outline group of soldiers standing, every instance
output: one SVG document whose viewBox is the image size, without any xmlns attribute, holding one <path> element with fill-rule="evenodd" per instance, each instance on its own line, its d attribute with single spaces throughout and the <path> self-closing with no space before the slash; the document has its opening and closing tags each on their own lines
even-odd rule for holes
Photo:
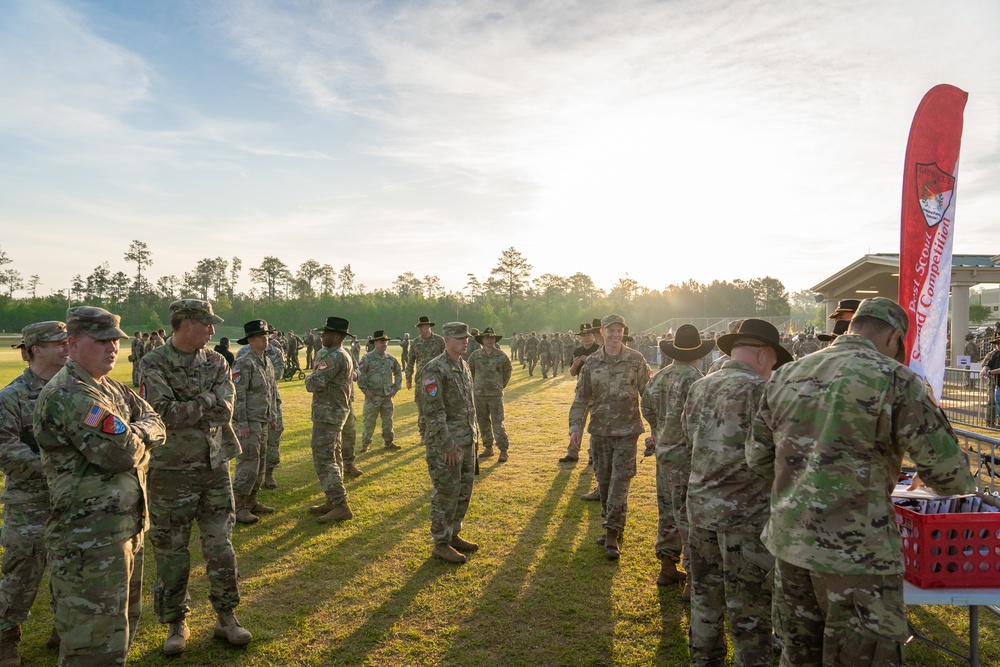
<svg viewBox="0 0 1000 667">
<path fill-rule="evenodd" d="M 644 453 L 655 456 L 658 518 L 655 546 L 660 586 L 682 582 L 691 607 L 689 648 L 693 665 L 721 665 L 726 653 L 726 621 L 738 665 L 771 665 L 776 635 L 783 664 L 901 665 L 906 624 L 902 600 L 902 557 L 888 496 L 905 454 L 913 460 L 926 483 L 945 493 L 967 493 L 975 487 L 967 462 L 942 411 L 930 401 L 919 377 L 900 363 L 908 321 L 905 311 L 887 298 L 840 304 L 830 347 L 793 356 L 772 324 L 746 319 L 718 339 L 705 339 L 689 324 L 657 344 L 668 363 L 653 376 L 645 355 L 629 347 L 625 318 L 611 314 L 571 334 L 513 335 L 510 358 L 498 347 L 502 334 L 449 321 L 438 336 L 429 317 L 419 317 L 399 363 L 386 349 L 391 337 L 382 329 L 368 337 L 370 350 L 358 359 L 343 345 L 352 335 L 347 319 L 332 317 L 301 340 L 291 331 L 282 343 L 266 320 L 247 321 L 234 364 L 207 347 L 219 319 L 208 302 L 187 298 L 170 304 L 171 336 L 157 347 L 133 344 L 135 392 L 110 378 L 124 334 L 117 316 L 96 307 L 72 308 L 66 320 L 25 326 L 20 347 L 28 368 L 0 394 L 0 459 L 8 482 L 4 491 L 3 580 L 0 586 L 0 667 L 18 664 L 19 633 L 45 571 L 49 572 L 55 623 L 49 644 L 60 648 L 60 665 L 124 664 L 138 622 L 146 528 L 158 567 L 153 589 L 154 611 L 170 629 L 162 651 L 171 656 L 187 649 L 191 529 L 197 522 L 216 618 L 214 634 L 238 646 L 253 639 L 233 613 L 240 601 L 233 527 L 276 511 L 257 500 L 280 461 L 281 401 L 277 383 L 289 355 L 307 349 L 306 390 L 312 394 L 311 451 L 324 502 L 309 508 L 323 524 L 352 519 L 345 478 L 362 475 L 354 456 L 370 449 L 379 418 L 384 449 L 396 451 L 392 401 L 404 384 L 413 390 L 431 484 L 430 525 L 434 557 L 459 565 L 479 547 L 461 535 L 473 488 L 480 439 L 486 456 L 510 457 L 503 396 L 515 361 L 554 376 L 561 367 L 577 378 L 569 416 L 569 447 L 561 462 L 577 462 L 586 428 L 604 531 L 598 541 L 608 559 L 620 559 L 643 419 L 651 426 Z M 354 385 L 364 394 L 361 447 L 355 452 Z M 702 363 L 716 347 L 723 353 L 704 374 Z"/>
</svg>

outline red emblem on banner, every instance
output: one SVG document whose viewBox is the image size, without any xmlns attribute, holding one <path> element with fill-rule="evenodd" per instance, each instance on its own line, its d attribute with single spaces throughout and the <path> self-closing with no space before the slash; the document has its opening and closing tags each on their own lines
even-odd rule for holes
<svg viewBox="0 0 1000 667">
<path fill-rule="evenodd" d="M 928 227 L 933 227 L 941 222 L 945 213 L 950 207 L 954 190 L 955 176 L 944 171 L 935 163 L 927 164 L 918 163 L 915 170 L 916 182 L 916 191 L 919 203 Z"/>
</svg>

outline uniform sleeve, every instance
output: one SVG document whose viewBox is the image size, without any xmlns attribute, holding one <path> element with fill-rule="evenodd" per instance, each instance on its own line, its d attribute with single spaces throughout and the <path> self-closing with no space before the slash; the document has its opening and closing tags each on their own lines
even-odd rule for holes
<svg viewBox="0 0 1000 667">
<path fill-rule="evenodd" d="M 657 403 L 656 396 L 658 394 L 657 383 L 649 383 L 641 395 L 640 404 L 640 410 L 643 417 L 650 426 L 651 431 L 656 435 L 658 422 L 656 408 Z"/>
<path fill-rule="evenodd" d="M 510 358 L 504 353 L 502 363 L 502 385 L 505 389 L 512 377 L 512 364 Z"/>
<path fill-rule="evenodd" d="M 4 391 L 0 396 L 0 468 L 6 476 L 17 476 L 26 473 L 42 473 L 42 467 L 37 444 L 34 437 L 33 424 L 22 424 L 16 396 Z"/>
<path fill-rule="evenodd" d="M 762 385 L 764 388 L 745 443 L 745 457 L 748 467 L 762 477 L 769 481 L 774 480 L 775 446 L 771 424 L 771 417 L 767 396 L 766 385 Z"/>
<path fill-rule="evenodd" d="M 390 356 L 392 364 L 393 386 L 393 391 L 397 392 L 401 390 L 403 377 L 401 365 L 399 363 L 394 357 Z"/>
<path fill-rule="evenodd" d="M 645 358 L 640 355 L 639 368 L 637 374 L 637 385 L 638 393 L 640 396 L 644 393 L 645 389 L 649 383 L 650 378 L 650 374 L 647 362 L 646 363 Z"/>
<path fill-rule="evenodd" d="M 442 372 L 432 365 L 422 369 L 422 375 L 418 378 L 419 384 L 415 390 L 423 392 L 423 414 L 425 421 L 425 443 L 428 449 L 440 453 L 452 450 L 454 446 L 447 422 L 447 417 L 444 399 L 444 388 L 441 383 L 444 379 Z"/>
<path fill-rule="evenodd" d="M 325 388 L 342 373 L 349 372 L 350 364 L 345 370 L 344 355 L 338 354 L 331 354 L 322 360 L 326 364 L 326 368 L 320 369 L 314 368 L 313 373 L 306 377 L 305 384 L 307 391 L 312 392 L 320 391 Z"/>
<path fill-rule="evenodd" d="M 364 393 L 370 390 L 369 377 L 369 370 L 371 365 L 369 356 L 366 354 L 359 363 L 358 368 L 358 372 L 357 385 L 359 390 Z"/>
<path fill-rule="evenodd" d="M 235 387 L 232 381 L 230 368 L 220 354 L 214 364 L 214 374 L 211 391 L 217 397 L 214 405 L 206 411 L 201 422 L 211 426 L 220 426 L 230 423 L 233 418 L 235 395 Z"/>
<path fill-rule="evenodd" d="M 148 450 L 164 444 L 166 440 L 166 428 L 162 419 L 148 402 L 144 400 L 127 387 L 123 387 L 123 391 L 130 408 L 133 429 L 137 429 Z"/>
<path fill-rule="evenodd" d="M 412 383 L 413 374 L 414 372 L 415 354 L 414 352 L 415 346 L 413 341 L 411 341 L 406 357 L 403 364 L 405 369 L 405 375 L 407 383 Z"/>
<path fill-rule="evenodd" d="M 592 393 L 591 382 L 591 376 L 588 364 L 585 362 L 576 385 L 573 402 L 570 409 L 569 416 L 569 429 L 571 433 L 576 432 L 582 432 L 584 423 L 591 400 Z"/>
<path fill-rule="evenodd" d="M 947 418 L 939 407 L 933 403 L 928 391 L 921 382 L 912 381 L 904 392 L 900 392 L 893 410 L 893 428 L 899 441 L 905 448 L 916 467 L 922 480 L 938 493 L 947 495 L 971 493 L 975 490 L 976 482 L 970 471 L 968 457 L 958 444 L 957 439 Z"/>
<path fill-rule="evenodd" d="M 145 389 L 145 398 L 161 416 L 164 422 L 172 428 L 181 428 L 192 427 L 198 424 L 208 410 L 215 406 L 218 399 L 214 392 L 206 391 L 194 396 L 176 396 L 161 368 L 154 364 L 146 356 L 140 364 L 141 383 Z"/>
<path fill-rule="evenodd" d="M 35 432 L 43 449 L 51 442 L 69 445 L 80 451 L 90 464 L 112 473 L 125 472 L 145 463 L 147 450 L 145 440 L 147 427 L 154 437 L 159 435 L 158 445 L 164 438 L 162 422 L 156 423 L 159 418 L 151 409 L 149 416 L 137 402 L 131 409 L 143 419 L 137 424 L 129 423 L 131 415 L 117 415 L 107 409 L 101 397 L 93 396 L 85 392 L 69 392 L 65 390 L 58 390 L 49 395 L 45 401 L 39 401 L 34 416 Z"/>
<path fill-rule="evenodd" d="M 235 389 L 233 417 L 233 422 L 238 425 L 246 425 L 248 421 L 247 416 L 248 412 L 247 407 L 247 388 L 252 381 L 252 377 L 255 372 L 251 365 L 243 362 L 249 357 L 244 357 L 237 361 L 232 371 L 232 379 Z"/>
</svg>

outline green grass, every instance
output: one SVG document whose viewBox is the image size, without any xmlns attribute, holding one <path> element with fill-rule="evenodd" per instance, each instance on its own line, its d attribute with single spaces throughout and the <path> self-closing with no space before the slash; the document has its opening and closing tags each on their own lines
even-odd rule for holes
<svg viewBox="0 0 1000 667">
<path fill-rule="evenodd" d="M 416 433 L 415 408 L 405 390 L 396 401 L 396 439 L 403 451 L 384 453 L 377 429 L 374 450 L 357 458 L 366 475 L 348 484 L 354 520 L 322 527 L 306 509 L 322 500 L 309 452 L 309 397 L 301 381 L 281 382 L 285 422 L 278 490 L 262 492 L 261 499 L 279 510 L 254 526 L 237 526 L 234 537 L 240 567 L 242 603 L 236 612 L 255 640 L 240 650 L 210 637 L 214 620 L 196 536 L 192 537 L 192 639 L 184 656 L 167 660 L 159 651 L 167 629 L 156 620 L 148 591 L 155 577 L 155 562 L 148 542 L 145 561 L 144 612 L 130 658 L 135 665 L 687 665 L 687 613 L 676 586 L 661 590 L 653 582 L 659 566 L 653 554 L 656 514 L 653 460 L 641 461 L 631 490 L 629 523 L 621 561 L 610 563 L 593 541 L 601 534 L 599 505 L 577 499 L 594 487 L 590 467 L 556 464 L 567 444 L 567 411 L 574 383 L 566 376 L 542 381 L 517 367 L 507 397 L 507 425 L 511 441 L 511 461 L 484 460 L 462 536 L 482 545 L 464 566 L 455 567 L 430 558 L 429 517 L 430 483 Z M 911 622 L 954 650 L 960 650 L 969 627 L 965 608 L 912 607 Z M 21 653 L 28 665 L 55 665 L 56 655 L 43 646 L 52 623 L 44 585 L 25 630 Z M 982 664 L 1000 664 L 1000 622 L 986 611 L 982 613 Z M 916 643 L 907 649 L 908 664 L 942 666 L 960 664 Z M 0 353 L 0 381 L 6 383 L 23 368 L 17 353 L 5 346 Z M 128 383 L 130 366 L 123 361 L 113 375 Z"/>
</svg>

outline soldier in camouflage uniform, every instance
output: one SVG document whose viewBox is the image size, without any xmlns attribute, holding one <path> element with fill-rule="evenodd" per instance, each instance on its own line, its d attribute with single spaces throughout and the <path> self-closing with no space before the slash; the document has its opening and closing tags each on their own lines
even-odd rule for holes
<svg viewBox="0 0 1000 667">
<path fill-rule="evenodd" d="M 547 379 L 550 369 L 555 376 L 555 370 L 552 370 L 553 360 L 551 345 L 547 334 L 543 333 L 537 346 L 539 362 L 540 363 L 543 379 Z"/>
<path fill-rule="evenodd" d="M 489 457 L 493 455 L 493 445 L 495 441 L 500 453 L 498 463 L 505 463 L 508 459 L 509 440 L 504 425 L 505 416 L 503 398 L 504 389 L 509 382 L 512 374 L 512 365 L 510 360 L 497 344 L 503 335 L 496 334 L 491 327 L 487 327 L 482 334 L 476 336 L 481 346 L 469 359 L 470 372 L 475 384 L 475 404 L 479 430 L 485 447 L 482 456 Z"/>
<path fill-rule="evenodd" d="M 480 331 L 476 328 L 471 328 L 470 331 L 471 336 L 468 340 L 468 347 L 466 351 L 462 356 L 463 356 L 467 363 L 473 352 L 482 347 L 480 343 L 478 343 L 476 337 L 480 335 Z"/>
<path fill-rule="evenodd" d="M 237 361 L 232 370 L 232 380 L 235 387 L 235 398 L 233 419 L 242 449 L 233 478 L 233 489 L 235 500 L 236 522 L 251 524 L 258 522 L 258 517 L 254 512 L 268 514 L 275 510 L 258 502 L 257 495 L 264 480 L 268 433 L 277 426 L 277 383 L 275 379 L 272 364 L 264 352 L 268 345 L 268 337 L 272 330 L 265 320 L 253 320 L 244 324 L 245 336 L 236 342 L 252 350 Z"/>
<path fill-rule="evenodd" d="M 267 450 L 266 454 L 264 487 L 273 489 L 278 487 L 273 475 L 275 470 L 280 464 L 280 443 L 284 428 L 283 423 L 282 401 L 279 388 L 276 393 L 277 421 L 274 429 L 268 432 L 267 441 Z M 280 381 L 284 375 L 285 369 L 284 357 L 281 343 L 273 338 L 274 333 L 265 352 L 272 364 L 276 381 Z"/>
<path fill-rule="evenodd" d="M 377 419 L 381 416 L 384 447 L 390 450 L 402 449 L 394 443 L 393 415 L 394 411 L 393 399 L 402 386 L 402 368 L 398 361 L 386 351 L 389 338 L 384 330 L 378 330 L 371 336 L 376 348 L 363 357 L 360 364 L 357 383 L 359 388 L 365 395 L 361 452 L 366 452 L 371 444 Z"/>
<path fill-rule="evenodd" d="M 902 589 L 903 554 L 890 497 L 905 455 L 914 462 L 922 479 L 942 494 L 964 494 L 976 489 L 969 465 L 943 412 L 934 404 L 920 376 L 893 359 L 905 356 L 905 335 L 909 325 L 907 314 L 896 302 L 876 297 L 861 302 L 847 333 L 837 338 L 830 346 L 778 370 L 765 387 L 746 452 L 748 466 L 772 482 L 769 518 L 761 537 L 776 559 L 774 597 L 775 630 L 784 644 L 782 665 L 829 664 L 890 666 L 903 664 L 903 645 L 908 635 Z"/>
<path fill-rule="evenodd" d="M 407 389 L 411 391 L 414 374 L 419 378 L 424 365 L 434 358 L 443 353 L 445 349 L 443 338 L 430 330 L 435 325 L 427 316 L 420 316 L 415 326 L 421 335 L 410 341 L 409 354 L 404 365 Z M 425 432 L 426 421 L 423 415 L 424 392 L 418 387 L 414 394 L 418 415 L 418 430 L 422 440 Z"/>
<path fill-rule="evenodd" d="M 132 371 L 132 385 L 138 388 L 138 365 L 143 353 L 143 344 L 140 331 L 135 331 L 131 344 L 130 354 L 128 359 L 132 364 L 131 373 Z"/>
<path fill-rule="evenodd" d="M 235 390 L 228 364 L 222 355 L 206 347 L 222 318 L 215 315 L 210 302 L 194 299 L 182 299 L 170 303 L 170 324 L 173 332 L 167 344 L 150 352 L 142 359 L 140 393 L 162 417 L 167 429 L 167 443 L 152 453 L 149 468 L 150 537 L 157 565 L 157 578 L 153 586 L 154 608 L 161 622 L 170 625 L 162 650 L 168 656 L 184 651 L 190 633 L 186 620 L 189 611 L 190 541 L 192 525 L 197 522 L 210 588 L 209 597 L 217 616 L 214 634 L 238 646 L 250 642 L 252 635 L 240 625 L 233 611 L 240 601 L 237 562 L 231 539 L 236 513 L 228 462 L 240 454 L 241 448 L 232 426 Z"/>
<path fill-rule="evenodd" d="M 652 377 L 641 398 L 642 414 L 651 427 L 651 435 L 646 441 L 645 455 L 655 454 L 658 525 L 655 551 L 662 564 L 656 583 L 662 586 L 686 579 L 676 568 L 677 562 L 683 562 L 684 569 L 690 574 L 689 551 L 687 547 L 687 521 L 685 503 L 691 458 L 690 447 L 682 427 L 684 404 L 692 384 L 703 376 L 696 366 L 698 360 L 710 353 L 715 347 L 714 341 L 702 341 L 699 332 L 693 325 L 683 324 L 678 329 L 674 340 L 660 342 L 660 349 L 663 355 L 673 360 L 671 364 L 661 369 Z M 686 599 L 690 591 L 686 584 L 682 597 Z"/>
<path fill-rule="evenodd" d="M 315 358 L 312 372 L 305 380 L 306 390 L 313 394 L 312 403 L 312 416 L 313 426 L 311 444 L 314 465 L 325 496 L 325 503 L 310 507 L 310 512 L 320 515 L 319 523 L 329 523 L 353 518 L 344 481 L 343 431 L 351 413 L 350 405 L 353 394 L 354 366 L 352 357 L 342 344 L 346 337 L 350 336 L 348 320 L 337 317 L 328 317 L 320 335 L 324 346 Z"/>
<path fill-rule="evenodd" d="M 771 666 L 773 658 L 771 610 L 771 573 L 774 561 L 759 538 L 769 512 L 769 487 L 765 480 L 747 467 L 744 446 L 764 386 L 773 369 L 793 359 L 780 345 L 779 331 L 767 321 L 751 318 L 742 322 L 738 330 L 718 338 L 718 346 L 728 357 L 720 369 L 695 382 L 689 389 L 683 414 L 683 430 L 691 449 L 687 504 L 689 570 L 692 584 L 689 641 L 691 664 L 700 667 L 723 665 L 727 653 L 723 622 L 726 615 L 737 667 Z M 676 345 L 683 334 L 679 328 Z"/>
<path fill-rule="evenodd" d="M 3 548 L 2 577 L 0 581 L 0 667 L 20 665 L 19 646 L 22 625 L 27 618 L 36 596 L 46 565 L 46 551 L 43 540 L 46 521 L 49 515 L 49 497 L 38 446 L 33 433 L 33 414 L 39 393 L 46 383 L 65 365 L 69 348 L 65 323 L 49 321 L 29 325 L 22 330 L 22 339 L 18 347 L 29 364 L 22 374 L 0 392 L 0 465 L 5 477 L 5 487 L 0 499 L 3 503 L 3 527 L 0 533 L 0 544 Z M 54 628 L 48 643 L 53 648 L 58 647 L 59 637 Z M 55 599 L 50 597 L 50 606 L 55 613 Z"/>
<path fill-rule="evenodd" d="M 533 372 L 537 365 L 539 360 L 539 351 L 540 343 L 536 333 L 533 330 L 525 340 L 523 346 L 523 354 L 528 366 L 529 376 L 533 376 Z"/>
<path fill-rule="evenodd" d="M 432 555 L 451 563 L 465 563 L 467 554 L 478 550 L 478 545 L 459 537 L 472 494 L 478 438 L 471 372 L 461 355 L 465 350 L 470 333 L 465 323 L 451 322 L 443 325 L 445 352 L 427 363 L 419 376 L 419 391 L 424 394 L 427 425 L 424 440 L 427 464 L 433 487 L 431 498 L 431 533 L 434 544 Z"/>
<path fill-rule="evenodd" d="M 577 342 L 572 331 L 570 331 L 565 335 L 563 337 L 563 368 L 569 370 L 573 361 L 573 352 L 577 346 Z"/>
<path fill-rule="evenodd" d="M 83 306 L 68 310 L 69 358 L 63 368 L 41 389 L 32 418 L 49 494 L 51 512 L 45 530 L 50 583 L 56 601 L 55 626 L 60 637 L 60 666 L 125 665 L 140 615 L 143 562 L 143 532 L 146 527 L 146 466 L 151 452 L 165 441 L 164 424 L 152 407 L 123 384 L 109 377 L 117 359 L 120 339 L 129 337 L 119 328 L 119 317 L 99 308 Z"/>
<path fill-rule="evenodd" d="M 305 335 L 302 339 L 306 354 L 306 362 L 305 364 L 308 369 L 312 367 L 313 358 L 315 350 L 315 337 L 311 329 L 307 329 Z"/>
<path fill-rule="evenodd" d="M 630 483 L 636 472 L 636 452 L 638 436 L 644 432 L 640 410 L 639 399 L 649 380 L 649 372 L 644 356 L 623 346 L 625 322 L 620 315 L 608 315 L 602 319 L 602 333 L 605 341 L 603 349 L 588 356 L 582 367 L 569 416 L 570 445 L 579 449 L 584 421 L 589 410 L 590 420 L 589 430 L 594 454 L 594 462 L 604 519 L 606 556 L 616 560 L 620 554 L 619 538 L 625 526 Z"/>
</svg>

